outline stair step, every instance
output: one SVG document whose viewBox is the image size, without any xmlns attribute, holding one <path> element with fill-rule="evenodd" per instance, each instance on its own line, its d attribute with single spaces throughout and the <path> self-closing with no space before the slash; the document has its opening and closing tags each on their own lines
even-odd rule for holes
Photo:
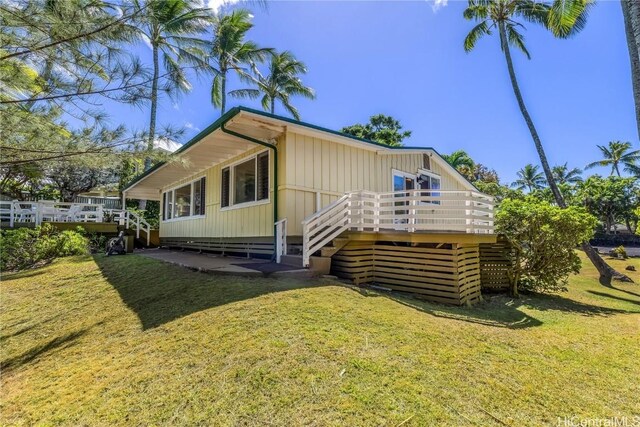
<svg viewBox="0 0 640 427">
<path fill-rule="evenodd" d="M 331 262 L 331 258 L 322 256 L 311 256 L 310 261 L 309 270 L 313 271 L 316 274 L 321 274 L 319 275 L 327 274 L 330 270 Z M 302 255 L 283 255 L 281 258 L 281 263 L 289 266 L 302 268 Z"/>
<path fill-rule="evenodd" d="M 321 249 L 321 256 L 326 257 L 330 257 L 332 256 L 340 250 L 341 249 L 335 246 L 326 246 Z"/>
</svg>

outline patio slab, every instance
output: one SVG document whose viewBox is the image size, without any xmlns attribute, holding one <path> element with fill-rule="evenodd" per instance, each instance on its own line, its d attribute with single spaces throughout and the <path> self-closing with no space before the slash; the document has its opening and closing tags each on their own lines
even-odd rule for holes
<svg viewBox="0 0 640 427">
<path fill-rule="evenodd" d="M 262 272 L 253 269 L 242 267 L 242 263 L 253 264 L 263 262 L 268 264 L 269 260 L 259 260 L 235 257 L 225 257 L 218 255 L 191 252 L 175 251 L 160 249 L 147 249 L 134 252 L 140 255 L 200 271 L 210 272 L 256 276 L 263 276 Z"/>
<path fill-rule="evenodd" d="M 275 266 L 281 267 L 268 260 L 225 256 L 210 254 L 185 251 L 175 251 L 163 249 L 145 249 L 135 251 L 136 254 L 178 265 L 187 268 L 199 271 L 220 274 L 224 274 L 248 276 L 263 276 L 292 269 L 286 268 L 275 268 Z"/>
</svg>

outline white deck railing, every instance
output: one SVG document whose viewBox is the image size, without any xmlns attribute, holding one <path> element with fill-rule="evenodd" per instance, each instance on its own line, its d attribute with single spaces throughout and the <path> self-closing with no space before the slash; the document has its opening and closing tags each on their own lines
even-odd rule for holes
<svg viewBox="0 0 640 427">
<path fill-rule="evenodd" d="M 418 232 L 422 231 L 476 233 L 490 234 L 494 232 L 493 214 L 494 202 L 492 197 L 476 192 L 468 191 L 418 190 L 379 193 L 366 191 L 347 193 L 336 201 L 302 221 L 303 231 L 303 265 L 307 266 L 311 255 L 347 230 L 370 231 L 390 230 L 409 232 Z"/>
<path fill-rule="evenodd" d="M 44 222 L 73 222 L 90 223 L 115 222 L 129 229 L 135 229 L 136 237 L 140 239 L 140 231 L 145 231 L 148 245 L 149 245 L 151 227 L 145 219 L 131 211 L 120 209 L 106 209 L 100 204 L 76 203 L 50 201 L 26 202 L 13 200 L 15 201 L 0 201 L 0 221 L 8 222 L 10 229 L 21 223 L 32 223 L 39 226 Z"/>
</svg>

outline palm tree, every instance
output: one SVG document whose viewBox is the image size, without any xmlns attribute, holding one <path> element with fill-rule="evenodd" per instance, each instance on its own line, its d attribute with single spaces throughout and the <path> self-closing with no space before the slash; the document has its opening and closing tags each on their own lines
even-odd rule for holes
<svg viewBox="0 0 640 427">
<path fill-rule="evenodd" d="M 260 48 L 253 42 L 245 40 L 246 34 L 254 26 L 251 22 L 252 16 L 248 10 L 238 9 L 227 15 L 220 14 L 215 17 L 213 25 L 213 45 L 210 53 L 215 75 L 211 89 L 211 101 L 214 106 L 221 109 L 221 114 L 226 111 L 227 82 L 228 72 L 233 70 L 241 76 L 249 75 L 244 67 L 248 65 L 252 66 L 257 62 L 262 62 L 267 54 L 273 51 L 268 48 Z"/>
<path fill-rule="evenodd" d="M 603 167 L 611 167 L 610 175 L 614 175 L 614 171 L 620 178 L 620 166 L 624 166 L 624 170 L 633 174 L 637 166 L 635 165 L 636 161 L 640 160 L 640 150 L 629 151 L 632 146 L 630 142 L 610 141 L 608 147 L 598 145 L 603 157 L 604 159 L 590 163 L 585 167 L 588 169 L 600 166 Z"/>
<path fill-rule="evenodd" d="M 581 176 L 582 170 L 578 168 L 569 169 L 567 163 L 563 165 L 559 165 L 552 168 L 552 173 L 556 182 L 559 184 L 573 184 L 584 181 Z"/>
<path fill-rule="evenodd" d="M 465 167 L 469 169 L 473 169 L 475 163 L 468 154 L 463 150 L 457 150 L 448 155 L 444 155 L 442 156 L 450 165 L 459 170 L 461 167 Z"/>
<path fill-rule="evenodd" d="M 198 1 L 192 0 L 135 0 L 134 6 L 139 16 L 135 28 L 143 39 L 151 46 L 153 62 L 153 75 L 150 101 L 151 105 L 148 140 L 147 147 L 149 151 L 153 150 L 155 140 L 159 83 L 161 76 L 165 81 L 163 90 L 171 95 L 190 90 L 191 86 L 187 80 L 186 71 L 180 64 L 185 63 L 205 70 L 209 67 L 204 58 L 207 45 L 198 35 L 204 31 L 210 23 L 212 17 L 210 9 L 197 7 Z M 151 167 L 151 161 L 149 157 L 145 161 L 145 171 Z M 160 74 L 160 58 L 163 62 L 164 74 Z"/>
<path fill-rule="evenodd" d="M 628 50 L 629 51 L 633 92 L 634 98 L 637 129 L 640 138 L 640 4 L 634 0 L 621 0 L 622 11 Z"/>
<path fill-rule="evenodd" d="M 545 179 L 543 175 L 539 170 L 539 166 L 530 164 L 526 164 L 525 167 L 518 171 L 517 174 L 518 178 L 511 186 L 521 190 L 526 189 L 530 192 L 534 190 L 543 188 L 545 183 Z"/>
<path fill-rule="evenodd" d="M 273 55 L 270 59 L 268 68 L 270 73 L 264 77 L 255 66 L 254 71 L 255 76 L 245 76 L 245 79 L 255 84 L 258 89 L 243 89 L 230 92 L 233 96 L 243 98 L 257 98 L 262 94 L 261 104 L 264 110 L 273 113 L 275 112 L 275 101 L 279 100 L 287 111 L 297 120 L 301 119 L 297 110 L 291 103 L 290 96 L 301 96 L 311 99 L 315 99 L 315 94 L 313 89 L 303 84 L 299 75 L 306 74 L 307 70 L 304 63 L 296 59 L 294 55 L 289 51 L 286 51 Z"/>
<path fill-rule="evenodd" d="M 593 3 L 589 0 L 554 0 L 551 4 L 530 0 L 470 0 L 463 14 L 465 19 L 480 21 L 469 33 L 464 40 L 464 49 L 468 52 L 474 49 L 477 41 L 485 35 L 491 35 L 492 30 L 497 29 L 499 36 L 501 49 L 504 53 L 511 84 L 522 115 L 528 127 L 535 145 L 547 181 L 558 206 L 565 208 L 566 204 L 555 181 L 541 141 L 523 99 L 515 73 L 510 48 L 514 47 L 530 58 L 522 34 L 518 31 L 525 26 L 516 20 L 520 18 L 531 23 L 538 24 L 551 31 L 554 36 L 561 38 L 568 38 L 582 30 L 586 24 L 587 14 Z M 609 285 L 614 275 L 621 280 L 632 281 L 626 276 L 617 272 L 604 261 L 587 241 L 581 246 L 600 274 L 602 284 Z"/>
<path fill-rule="evenodd" d="M 476 43 L 481 37 L 491 34 L 494 29 L 498 31 L 501 48 L 504 54 L 512 86 L 522 115 L 528 127 L 537 150 L 544 173 L 556 201 L 560 207 L 566 207 L 564 200 L 555 182 L 540 138 L 524 102 L 515 73 L 511 55 L 511 46 L 521 51 L 530 59 L 530 55 L 524 43 L 524 36 L 519 32 L 524 26 L 518 19 L 541 25 L 552 32 L 554 36 L 561 38 L 568 38 L 582 30 L 586 24 L 587 13 L 592 3 L 588 0 L 556 0 L 551 4 L 530 0 L 469 0 L 469 4 L 463 15 L 465 19 L 480 21 L 468 34 L 464 41 L 464 49 L 468 52 L 474 49 Z"/>
</svg>

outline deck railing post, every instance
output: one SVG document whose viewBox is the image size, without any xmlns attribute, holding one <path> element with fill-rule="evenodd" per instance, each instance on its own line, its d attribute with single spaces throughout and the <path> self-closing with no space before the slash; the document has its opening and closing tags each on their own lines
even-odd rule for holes
<svg viewBox="0 0 640 427">
<path fill-rule="evenodd" d="M 36 226 L 40 225 L 42 221 L 42 216 L 43 204 L 39 202 L 37 202 L 36 205 L 36 209 L 35 222 Z"/>
<path fill-rule="evenodd" d="M 10 223 L 9 227 L 12 228 L 14 227 L 14 222 L 15 208 L 16 200 L 15 200 L 11 202 L 10 207 L 10 219 L 9 221 Z"/>
<path fill-rule="evenodd" d="M 374 231 L 378 232 L 379 230 L 380 218 L 379 220 L 380 214 L 380 194 L 376 193 L 374 197 Z"/>
<path fill-rule="evenodd" d="M 140 239 L 140 216 L 136 215 L 136 238 Z"/>
</svg>

